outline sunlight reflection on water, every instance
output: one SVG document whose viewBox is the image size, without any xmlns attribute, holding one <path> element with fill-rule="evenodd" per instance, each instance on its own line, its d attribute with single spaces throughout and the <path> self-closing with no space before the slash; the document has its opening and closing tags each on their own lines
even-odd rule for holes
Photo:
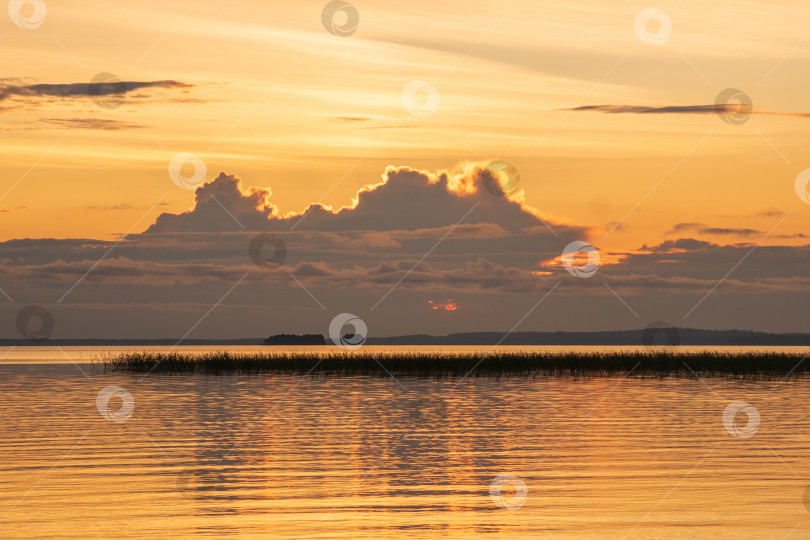
<svg viewBox="0 0 810 540">
<path fill-rule="evenodd" d="M 0 366 L 1 443 L 0 529 L 4 538 L 217 537 L 292 538 L 476 538 L 674 538 L 782 538 L 795 527 L 794 538 L 807 536 L 810 520 L 802 499 L 810 477 L 806 381 L 765 382 L 685 379 L 487 378 L 465 380 L 400 378 L 403 387 L 388 378 L 347 377 L 158 375 L 139 381 L 140 375 L 107 374 L 85 364 L 86 378 L 75 366 L 22 364 Z M 759 429 L 749 438 L 736 436 L 723 425 L 723 410 L 735 400 L 752 405 L 759 415 Z M 134 407 L 123 421 L 108 421 L 96 406 L 99 391 L 117 385 L 133 396 Z M 499 506 L 491 495 L 491 484 L 498 475 L 514 475 L 525 483 L 525 500 L 515 508 Z M 121 408 L 122 397 L 111 397 L 109 407 Z"/>
</svg>

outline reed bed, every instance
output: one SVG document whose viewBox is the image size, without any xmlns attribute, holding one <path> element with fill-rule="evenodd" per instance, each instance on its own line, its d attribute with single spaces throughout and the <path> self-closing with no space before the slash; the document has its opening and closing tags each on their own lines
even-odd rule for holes
<svg viewBox="0 0 810 540">
<path fill-rule="evenodd" d="M 668 350 L 651 350 L 639 352 L 561 352 L 422 353 L 402 352 L 383 353 L 351 352 L 237 354 L 226 352 L 201 354 L 141 352 L 101 356 L 94 361 L 108 371 L 150 373 L 250 374 L 275 373 L 337 375 L 445 377 L 469 376 L 478 377 L 521 376 L 632 376 L 636 377 L 689 376 L 767 379 L 790 377 L 807 377 L 810 372 L 810 361 L 804 361 L 806 355 L 794 353 L 758 352 L 723 352 L 711 351 L 679 353 Z"/>
</svg>

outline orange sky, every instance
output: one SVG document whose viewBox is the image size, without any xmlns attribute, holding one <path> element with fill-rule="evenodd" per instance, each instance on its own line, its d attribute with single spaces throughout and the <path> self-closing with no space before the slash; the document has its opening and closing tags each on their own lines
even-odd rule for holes
<svg viewBox="0 0 810 540">
<path fill-rule="evenodd" d="M 0 30 L 6 77 L 5 85 L 86 83 L 104 71 L 128 81 L 174 80 L 194 86 L 185 89 L 151 88 L 129 92 L 120 108 L 101 108 L 88 98 L 24 98 L 2 100 L 3 132 L 0 231 L 1 238 L 74 237 L 111 238 L 132 229 L 142 231 L 159 211 L 179 211 L 192 206 L 192 194 L 173 185 L 166 171 L 176 153 L 189 152 L 205 160 L 209 180 L 222 171 L 237 174 L 249 185 L 268 187 L 281 212 L 299 211 L 309 202 L 348 205 L 357 188 L 378 180 L 386 165 L 404 165 L 427 170 L 451 169 L 464 160 L 501 159 L 518 168 L 528 204 L 559 221 L 600 226 L 623 219 L 626 227 L 600 240 L 602 248 L 631 249 L 664 236 L 676 222 L 699 222 L 715 227 L 769 230 L 784 212 L 796 209 L 779 227 L 783 235 L 807 230 L 809 210 L 794 194 L 793 179 L 809 164 L 802 160 L 810 119 L 754 114 L 744 125 L 729 125 L 713 114 L 613 114 L 561 111 L 575 106 L 614 104 L 640 106 L 710 105 L 724 88 L 739 88 L 751 97 L 757 111 L 797 113 L 810 111 L 806 64 L 810 51 L 805 22 L 810 8 L 801 3 L 674 4 L 660 7 L 672 20 L 672 34 L 660 45 L 645 43 L 633 28 L 643 4 L 540 2 L 356 3 L 360 25 L 350 37 L 331 35 L 321 23 L 322 2 L 297 2 L 282 6 L 260 2 L 166 4 L 149 1 L 130 6 L 68 2 L 49 3 L 42 26 L 24 30 L 7 18 Z M 402 90 L 413 80 L 426 81 L 436 89 L 439 107 L 427 118 L 408 113 L 402 102 Z M 69 128 L 79 119 L 105 121 L 110 129 Z M 165 204 L 135 225 L 163 195 Z M 724 236 L 713 242 L 752 240 Z M 646 29 L 656 35 L 655 20 Z"/>
</svg>

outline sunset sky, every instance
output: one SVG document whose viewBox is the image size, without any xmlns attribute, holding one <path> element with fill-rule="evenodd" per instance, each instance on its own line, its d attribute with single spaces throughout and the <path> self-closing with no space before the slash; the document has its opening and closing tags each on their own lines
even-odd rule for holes
<svg viewBox="0 0 810 540">
<path fill-rule="evenodd" d="M 0 337 L 17 337 L 13 322 L 21 307 L 35 303 L 54 313 L 56 337 L 218 337 L 247 337 L 285 331 L 325 333 L 331 317 L 345 311 L 364 318 L 372 335 L 498 330 L 595 330 L 643 327 L 655 319 L 690 327 L 806 331 L 810 206 L 797 195 L 795 180 L 810 164 L 809 5 L 799 2 L 664 2 L 644 26 L 644 2 L 353 2 L 334 13 L 332 33 L 324 25 L 327 2 L 142 2 L 134 3 L 13 2 L 0 27 L 4 77 L 0 82 L 2 130 L 0 194 L 0 315 L 5 322 Z M 566 272 L 559 258 L 567 244 L 578 239 L 599 248 L 601 267 L 585 280 Z M 259 230 L 284 240 L 288 255 L 277 268 L 258 267 L 248 255 L 248 246 Z M 504 199 L 483 191 L 486 164 L 505 161 L 519 172 L 520 190 Z M 170 164 L 179 153 L 197 156 L 207 172 L 196 194 L 173 183 Z M 750 111 L 716 101 L 734 88 L 752 103 Z M 128 91 L 113 94 L 97 81 L 112 81 Z M 295 224 L 314 202 L 326 205 Z"/>
</svg>

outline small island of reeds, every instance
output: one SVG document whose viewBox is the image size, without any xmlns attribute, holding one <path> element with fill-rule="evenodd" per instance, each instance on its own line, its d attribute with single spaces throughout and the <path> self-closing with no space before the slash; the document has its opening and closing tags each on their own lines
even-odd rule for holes
<svg viewBox="0 0 810 540">
<path fill-rule="evenodd" d="M 682 353 L 668 349 L 654 350 L 631 352 L 560 352 L 502 351 L 471 353 L 417 352 L 393 352 L 385 353 L 361 351 L 343 352 L 269 352 L 247 354 L 223 352 L 196 354 L 173 352 L 141 352 L 102 356 L 94 361 L 106 371 L 148 373 L 197 373 L 201 374 L 274 373 L 336 375 L 446 377 L 469 376 L 477 377 L 520 376 L 625 376 L 644 377 L 687 376 L 768 379 L 790 377 L 807 377 L 810 372 L 810 362 L 806 362 L 807 355 L 799 353 L 767 352 L 729 352 L 705 351 Z"/>
</svg>

